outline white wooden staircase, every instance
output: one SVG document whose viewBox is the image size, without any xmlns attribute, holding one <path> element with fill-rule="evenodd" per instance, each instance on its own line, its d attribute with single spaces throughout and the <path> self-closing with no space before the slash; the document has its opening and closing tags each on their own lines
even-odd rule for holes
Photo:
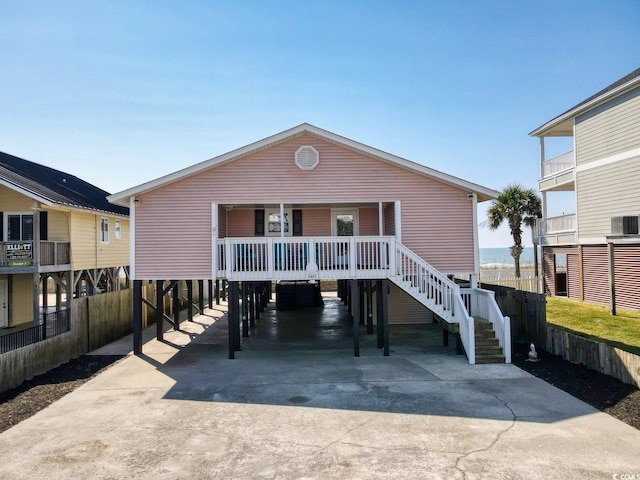
<svg viewBox="0 0 640 480">
<path fill-rule="evenodd" d="M 510 340 L 510 320 L 502 314 L 496 302 L 493 292 L 476 288 L 462 288 L 453 281 L 433 267 L 402 244 L 396 243 L 395 265 L 398 274 L 387 277 L 395 284 L 434 313 L 449 331 L 458 333 L 470 363 L 511 363 Z"/>
<path fill-rule="evenodd" d="M 387 278 L 435 314 L 447 329 L 459 335 L 469 363 L 496 361 L 511 363 L 510 340 L 510 322 L 508 317 L 504 317 L 495 301 L 493 292 L 476 288 L 462 288 L 391 236 L 361 236 L 349 237 L 340 236 L 336 237 L 268 237 L 226 238 L 217 240 L 213 268 L 217 278 L 225 278 L 232 281 L 353 279 L 374 279 Z"/>
</svg>

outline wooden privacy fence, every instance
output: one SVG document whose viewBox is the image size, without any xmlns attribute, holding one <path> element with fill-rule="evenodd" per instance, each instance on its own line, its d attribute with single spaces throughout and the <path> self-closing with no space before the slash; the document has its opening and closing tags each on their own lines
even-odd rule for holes
<svg viewBox="0 0 640 480">
<path fill-rule="evenodd" d="M 555 355 L 559 355 L 572 363 L 582 364 L 594 370 L 614 377 L 626 383 L 640 386 L 640 356 L 625 351 L 600 342 L 549 326 L 546 322 L 546 297 L 543 295 L 498 285 L 482 284 L 483 288 L 494 291 L 496 300 L 503 313 L 511 318 L 512 341 L 527 345 L 533 342 L 537 347 Z"/>
<path fill-rule="evenodd" d="M 594 340 L 589 339 L 549 326 L 547 330 L 546 341 L 546 350 L 553 354 L 561 356 L 572 363 L 582 364 L 592 369 L 619 379 L 625 383 L 640 386 L 640 356 L 631 353 Z"/>
<path fill-rule="evenodd" d="M 4 391 L 70 360 L 132 333 L 133 319 L 133 289 L 125 289 L 98 295 L 75 298 L 71 300 L 67 315 L 69 326 L 61 333 L 56 330 L 56 336 L 40 336 L 33 342 L 0 354 L 0 392 Z M 155 321 L 155 311 L 143 304 L 143 329 Z M 152 300 L 156 299 L 155 282 L 143 286 L 143 297 Z M 172 298 L 164 298 L 166 311 L 171 311 Z M 197 288 L 193 300 L 198 301 Z M 35 326 L 38 332 L 42 331 L 42 326 Z M 47 334 L 53 331 L 47 326 Z M 185 290 L 183 282 L 180 289 Z"/>
<path fill-rule="evenodd" d="M 495 299 L 503 314 L 510 317 L 511 321 L 511 337 L 513 342 L 526 344 L 527 345 L 531 343 L 541 346 L 545 345 L 546 337 L 546 300 L 545 295 L 508 287 L 483 283 L 481 288 L 495 292 Z"/>
</svg>

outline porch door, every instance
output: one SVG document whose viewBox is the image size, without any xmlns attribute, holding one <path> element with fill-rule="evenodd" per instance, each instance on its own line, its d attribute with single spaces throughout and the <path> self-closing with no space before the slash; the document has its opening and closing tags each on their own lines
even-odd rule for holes
<svg viewBox="0 0 640 480">
<path fill-rule="evenodd" d="M 358 221 L 358 209 L 332 209 L 332 236 L 345 237 L 357 236 L 359 228 Z M 349 240 L 345 238 L 345 241 L 341 241 L 336 244 L 334 251 L 334 265 L 339 266 L 348 267 L 349 263 Z"/>
<path fill-rule="evenodd" d="M 7 289 L 8 281 L 6 280 L 0 280 L 0 327 L 8 327 L 8 287 Z"/>
</svg>

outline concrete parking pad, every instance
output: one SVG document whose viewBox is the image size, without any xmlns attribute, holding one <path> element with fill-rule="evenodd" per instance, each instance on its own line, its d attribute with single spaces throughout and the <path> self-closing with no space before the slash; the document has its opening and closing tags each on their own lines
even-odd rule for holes
<svg viewBox="0 0 640 480">
<path fill-rule="evenodd" d="M 0 447 L 5 454 L 0 469 L 1 479 L 136 478 L 195 478 L 264 479 L 323 478 L 528 479 L 543 478 L 610 479 L 615 474 L 640 475 L 640 432 L 511 365 L 470 365 L 450 347 L 440 347 L 441 336 L 436 326 L 391 326 L 391 356 L 385 358 L 375 346 L 375 336 L 361 331 L 361 357 L 354 358 L 349 325 L 337 300 L 329 298 L 325 309 L 284 312 L 266 311 L 234 360 L 228 360 L 225 305 L 183 323 L 181 332 L 167 331 L 164 343 L 154 340 L 155 327 L 146 331 L 142 357 L 130 355 L 37 415 L 0 434 Z M 97 350 L 97 354 L 123 354 L 131 351 L 131 337 Z"/>
</svg>

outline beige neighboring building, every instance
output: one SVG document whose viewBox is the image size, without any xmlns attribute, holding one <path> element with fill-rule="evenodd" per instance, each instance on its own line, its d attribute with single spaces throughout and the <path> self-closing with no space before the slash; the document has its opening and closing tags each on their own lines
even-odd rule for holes
<svg viewBox="0 0 640 480">
<path fill-rule="evenodd" d="M 129 249 L 129 226 L 128 209 L 110 204 L 105 200 L 108 193 L 72 175 L 7 154 L 0 153 L 0 303 L 0 328 L 13 327 L 40 321 L 42 313 L 63 311 L 66 307 L 66 300 L 72 296 L 89 295 L 119 289 L 122 276 L 128 279 Z M 49 300 L 49 294 L 55 294 L 55 302 Z"/>
<path fill-rule="evenodd" d="M 539 187 L 543 197 L 543 217 L 539 224 L 539 241 L 542 248 L 544 281 L 546 292 L 552 295 L 564 295 L 574 299 L 610 305 L 613 312 L 617 308 L 640 309 L 640 242 L 639 227 L 640 205 L 640 70 L 639 68 L 530 133 L 541 140 L 541 176 Z M 573 192 L 575 205 L 574 213 L 551 217 L 547 216 L 548 206 L 552 204 L 555 192 Z M 545 158 L 545 139 L 551 137 L 569 137 L 573 138 L 574 150 L 553 158 Z"/>
</svg>

